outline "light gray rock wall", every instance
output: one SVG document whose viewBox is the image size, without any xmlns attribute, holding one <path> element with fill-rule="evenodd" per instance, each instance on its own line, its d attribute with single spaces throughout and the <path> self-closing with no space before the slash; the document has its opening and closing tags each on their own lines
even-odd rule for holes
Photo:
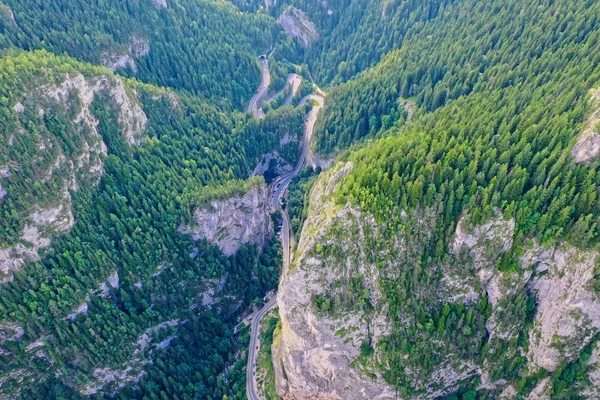
<svg viewBox="0 0 600 400">
<path fill-rule="evenodd" d="M 205 239 L 216 245 L 228 256 L 236 253 L 239 248 L 248 243 L 263 246 L 266 238 L 270 236 L 273 232 L 270 214 L 269 189 L 264 183 L 250 188 L 246 194 L 240 197 L 234 197 L 222 200 L 213 200 L 207 207 L 199 208 L 194 211 L 194 224 L 190 226 L 183 226 L 179 228 L 180 232 L 191 235 L 194 240 Z"/>
</svg>

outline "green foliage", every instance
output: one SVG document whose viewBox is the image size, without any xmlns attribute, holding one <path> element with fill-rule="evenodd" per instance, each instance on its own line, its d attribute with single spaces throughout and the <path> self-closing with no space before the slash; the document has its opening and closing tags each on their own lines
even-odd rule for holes
<svg viewBox="0 0 600 400">
<path fill-rule="evenodd" d="M 320 169 L 313 171 L 310 167 L 305 167 L 294 178 L 289 185 L 288 194 L 287 210 L 290 221 L 291 228 L 296 237 L 300 237 L 301 229 L 308 212 L 308 200 L 310 191 L 316 180 L 315 177 L 320 173 Z"/>
<path fill-rule="evenodd" d="M 257 369 L 258 385 L 262 388 L 262 392 L 267 400 L 276 400 L 281 398 L 276 393 L 275 378 L 275 373 L 272 356 L 272 347 L 275 335 L 280 334 L 281 328 L 281 323 L 279 318 L 277 308 L 265 316 L 261 323 L 260 336 L 260 347 L 256 364 Z"/>
<path fill-rule="evenodd" d="M 190 204 L 196 207 L 200 207 L 205 205 L 214 200 L 219 200 L 234 197 L 240 197 L 246 194 L 251 189 L 265 183 L 263 176 L 253 176 L 244 181 L 238 180 L 231 180 L 222 185 L 218 186 L 201 188 L 203 189 L 199 192 L 190 194 L 189 199 Z"/>
<path fill-rule="evenodd" d="M 495 116 L 487 127 L 472 122 L 471 129 L 487 130 L 510 129 L 518 137 L 520 132 L 513 130 L 527 120 L 518 116 L 524 108 L 532 118 L 547 122 L 553 114 L 559 124 L 562 120 L 558 115 L 577 108 L 589 88 L 598 85 L 598 55 L 593 49 L 598 40 L 598 31 L 595 27 L 599 9 L 597 3 L 566 0 L 547 2 L 540 8 L 538 1 L 518 2 L 511 0 L 484 4 L 475 0 L 446 2 L 436 19 L 428 22 L 405 25 L 408 29 L 396 51 L 389 52 L 376 67 L 366 71 L 347 83 L 329 90 L 323 114 L 316 127 L 316 144 L 319 151 L 329 153 L 348 147 L 352 143 L 377 134 L 385 117 L 401 124 L 405 113 L 398 100 L 402 98 L 414 98 L 418 107 L 425 111 L 432 111 L 451 101 L 474 94 L 489 98 L 495 92 L 516 100 L 509 101 L 511 110 Z M 517 92 L 538 103 L 534 106 L 516 99 Z M 355 11 L 353 19 L 374 13 L 369 6 L 365 12 Z M 546 97 L 551 97 L 551 114 L 542 106 Z M 561 128 L 562 134 L 556 131 L 555 140 L 563 140 L 565 132 Z M 517 196 L 520 185 L 516 183 L 510 189 Z M 481 112 L 485 109 L 478 105 L 472 111 Z M 444 115 L 438 114 L 438 121 L 444 122 Z M 353 25 L 349 24 L 343 29 L 353 29 Z M 379 39 L 380 28 L 374 31 Z M 500 111 L 506 102 L 497 105 Z M 494 111 L 492 107 L 482 117 Z M 544 179 L 540 170 L 538 179 Z M 401 2 L 391 2 L 394 7 Z M 506 119 L 511 113 L 515 118 Z M 535 135 L 536 129 L 528 134 Z M 356 59 L 362 59 L 362 52 Z M 536 156 L 536 150 L 529 157 Z"/>
<path fill-rule="evenodd" d="M 6 379 L 2 393 L 12 393 L 19 388 L 26 388 L 25 398 L 77 398 L 74 390 L 85 386 L 96 368 L 124 369 L 129 364 L 144 374 L 135 389 L 131 384 L 117 394 L 121 398 L 211 398 L 215 393 L 241 399 L 245 394 L 243 364 L 235 360 L 236 345 L 232 333 L 238 314 L 255 299 L 276 286 L 281 266 L 280 244 L 272 242 L 261 251 L 254 246 L 243 247 L 234 257 L 225 258 L 219 249 L 204 241 L 195 242 L 177 231 L 182 222 L 191 219 L 193 196 L 216 196 L 255 184 L 263 178 L 244 180 L 269 141 L 261 141 L 261 131 L 250 129 L 247 116 L 226 113 L 200 99 L 182 93 L 171 99 L 167 91 L 128 80 L 126 90 L 134 90 L 148 119 L 140 146 L 126 144 L 114 101 L 102 91 L 96 96 L 90 110 L 98 121 L 97 130 L 109 149 L 98 187 L 77 172 L 78 191 L 70 191 L 75 227 L 53 241 L 53 246 L 41 252 L 41 260 L 27 264 L 0 292 L 0 320 L 19 323 L 25 330 L 23 337 L 7 343 L 12 355 L 0 368 L 0 374 L 7 378 L 19 367 L 24 380 Z M 81 73 L 91 80 L 110 71 L 42 51 L 20 53 L 0 59 L 0 75 L 6 84 L 0 85 L 3 133 L 0 137 L 0 165 L 12 165 L 20 170 L 1 183 L 8 193 L 0 204 L 0 215 L 13 222 L 1 225 L 4 246 L 20 234 L 23 219 L 35 205 L 52 203 L 70 178 L 67 169 L 58 170 L 50 181 L 40 179 L 61 151 L 66 157 L 78 156 L 91 133 L 71 123 L 81 108 L 74 98 L 63 102 L 25 96 L 39 88 L 62 82 L 66 75 Z M 135 344 L 147 330 L 171 319 L 181 321 L 175 328 L 162 329 L 150 337 L 150 346 L 144 350 Z M 43 358 L 32 357 L 25 346 L 43 337 Z M 88 312 L 67 320 L 65 316 L 87 301 Z M 214 307 L 202 307 L 203 293 L 213 291 Z M 119 289 L 103 282 L 116 271 L 119 277 Z M 17 100 L 25 104 L 25 111 L 19 114 L 12 109 Z M 174 335 L 167 348 L 159 348 L 156 344 Z M 20 125 L 25 128 L 11 143 L 10 137 Z M 236 365 L 226 377 L 221 374 L 227 365 Z M 38 148 L 42 138 L 50 149 L 43 151 Z M 144 365 L 135 358 L 154 361 Z M 106 296 L 98 288 L 106 285 Z M 37 111 L 44 107 L 43 118 Z"/>
<path fill-rule="evenodd" d="M 149 83 L 183 90 L 209 98 L 228 108 L 243 108 L 256 89 L 260 71 L 257 55 L 263 53 L 281 39 L 284 48 L 293 45 L 273 19 L 266 16 L 241 13 L 227 1 L 194 0 L 182 2 L 175 0 L 169 2 L 166 8 L 158 8 L 154 0 L 108 2 L 75 0 L 47 3 L 25 0 L 8 0 L 4 3 L 12 10 L 15 20 L 0 19 L 0 49 L 14 46 L 27 50 L 45 49 L 57 54 L 66 54 L 80 60 L 98 64 L 110 65 L 121 55 L 131 55 L 135 61 L 136 68 L 126 67 L 120 72 Z M 140 52 L 135 48 L 145 48 L 135 42 L 147 43 L 150 51 Z"/>
<path fill-rule="evenodd" d="M 305 53 L 305 59 L 313 67 L 317 81 L 329 83 L 331 80 L 335 83 L 347 80 L 378 62 L 384 54 L 401 46 L 405 39 L 411 35 L 413 27 L 421 25 L 433 20 L 443 12 L 445 6 L 452 4 L 453 0 L 402 1 L 398 0 L 329 0 L 325 7 L 320 3 L 308 0 L 287 0 L 278 2 L 269 9 L 270 15 L 279 16 L 290 4 L 306 13 L 308 18 L 315 24 L 321 38 L 308 48 Z"/>
<path fill-rule="evenodd" d="M 490 250 L 498 272 L 508 275 L 519 271 L 518 262 L 523 244 L 534 239 L 546 247 L 565 239 L 582 248 L 598 245 L 600 206 L 597 193 L 600 181 L 596 163 L 587 166 L 572 162 L 571 148 L 589 113 L 588 91 L 600 84 L 599 54 L 593 50 L 600 40 L 597 24 L 600 9 L 598 3 L 563 0 L 538 4 L 505 0 L 500 3 L 484 3 L 467 0 L 443 4 L 435 19 L 409 26 L 399 49 L 391 52 L 376 66 L 329 90 L 316 138 L 318 150 L 325 153 L 338 152 L 352 144 L 373 137 L 378 139 L 354 146 L 338 159 L 354 163 L 351 173 L 339 183 L 334 195 L 338 204 L 350 203 L 373 216 L 383 232 L 363 249 L 385 277 L 393 264 L 395 277 L 380 279 L 393 326 L 391 335 L 380 342 L 376 349 L 386 382 L 396 385 L 403 397 L 415 397 L 414 384 L 429 377 L 448 357 L 481 365 L 485 359 L 492 379 L 518 381 L 528 374 L 527 361 L 522 352 L 527 350 L 529 329 L 535 312 L 535 300 L 524 289 L 505 298 L 494 310 L 494 323 L 526 327 L 509 339 L 489 338 L 485 326 L 493 310 L 484 297 L 479 304 L 452 304 L 439 301 L 444 286 L 439 282 L 447 269 L 456 273 L 458 279 L 475 275 L 473 260 L 447 252 L 460 216 L 470 215 L 470 225 L 478 225 L 498 216 L 515 219 L 514 245 L 508 252 Z M 345 305 L 358 303 L 358 293 L 339 302 L 335 292 L 313 298 L 317 311 L 336 315 Z M 329 263 L 352 260 L 353 254 L 341 254 L 334 244 L 315 249 Z M 385 256 L 386 250 L 394 247 L 394 235 L 402 233 L 411 247 L 404 253 Z M 403 99 L 412 98 L 420 109 L 415 118 L 406 124 Z M 459 395 L 472 398 L 477 385 L 471 381 Z M 564 381 L 571 382 L 583 371 L 573 366 Z M 350 63 L 336 65 L 340 81 L 350 68 Z M 336 232 L 332 227 L 330 243 L 351 232 Z M 369 15 L 373 11 L 357 12 L 354 21 Z M 560 390 L 575 395 L 568 382 Z M 562 32 L 547 36 L 544 32 Z"/>
</svg>

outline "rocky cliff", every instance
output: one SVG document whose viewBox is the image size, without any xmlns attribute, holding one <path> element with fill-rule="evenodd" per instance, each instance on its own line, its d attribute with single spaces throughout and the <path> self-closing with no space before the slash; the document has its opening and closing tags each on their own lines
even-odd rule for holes
<svg viewBox="0 0 600 400">
<path fill-rule="evenodd" d="M 308 47 L 313 42 L 318 39 L 319 35 L 314 25 L 302 11 L 294 7 L 290 7 L 279 17 L 278 21 L 283 27 L 286 33 L 297 41 L 301 45 L 304 47 Z"/>
<path fill-rule="evenodd" d="M 272 234 L 273 230 L 270 215 L 269 190 L 265 184 L 251 187 L 243 196 L 236 196 L 220 200 L 212 200 L 208 206 L 199 208 L 194 211 L 194 224 L 181 226 L 180 232 L 191 235 L 194 240 L 205 239 L 216 245 L 228 256 L 234 254 L 243 244 L 256 244 L 263 247 L 266 238 Z"/>
<path fill-rule="evenodd" d="M 385 384 L 375 370 L 367 367 L 364 372 L 353 364 L 360 354 L 360 346 L 370 333 L 374 342 L 387 333 L 389 326 L 385 320 L 386 308 L 380 292 L 378 274 L 374 265 L 366 262 L 363 249 L 367 248 L 364 226 L 373 226 L 374 221 L 350 205 L 342 206 L 335 204 L 331 195 L 336 183 L 351 171 L 353 165 L 349 163 L 331 170 L 316 184 L 311 195 L 310 212 L 304 227 L 295 258 L 287 274 L 283 277 L 278 293 L 278 302 L 282 324 L 281 336 L 274 343 L 275 365 L 278 393 L 288 399 L 314 398 L 325 399 L 338 399 L 363 398 L 374 399 L 393 398 L 394 388 Z M 313 303 L 315 297 L 330 294 L 343 296 L 344 285 L 357 276 L 364 277 L 365 290 L 369 292 L 369 300 L 374 306 L 375 314 L 369 318 L 359 309 L 350 305 L 334 317 L 316 312 Z M 348 258 L 341 263 L 331 256 L 323 258 L 324 247 L 335 246 L 342 252 L 348 254 Z M 334 243 L 325 238 L 330 229 L 343 229 L 346 234 L 343 241 Z"/>
<path fill-rule="evenodd" d="M 590 91 L 591 113 L 582 131 L 578 136 L 576 143 L 572 150 L 572 155 L 577 163 L 590 162 L 594 160 L 600 153 L 600 136 L 599 132 L 600 116 L 600 88 L 598 88 Z"/>
<path fill-rule="evenodd" d="M 410 284 L 413 299 L 433 309 L 443 306 L 448 327 L 455 309 L 460 335 L 443 336 L 435 316 L 424 317 L 394 304 L 387 289 L 404 283 L 404 276 L 420 268 L 411 254 L 420 253 L 423 239 L 431 235 L 440 207 L 389 216 L 391 220 L 403 220 L 402 228 L 390 234 L 388 227 L 355 204 L 336 201 L 336 188 L 353 167 L 351 163 L 337 165 L 323 174 L 311 192 L 309 212 L 292 265 L 281 281 L 277 299 L 283 328 L 274 342 L 273 353 L 278 392 L 284 399 L 390 399 L 405 398 L 433 399 L 452 392 L 468 382 L 477 382 L 478 389 L 500 398 L 516 398 L 518 383 L 509 375 L 505 366 L 516 360 L 522 364 L 521 379 L 537 383 L 530 388 L 529 398 L 548 398 L 553 383 L 546 374 L 577 360 L 586 346 L 592 345 L 600 329 L 600 298 L 594 289 L 597 253 L 562 242 L 546 248 L 533 239 L 515 243 L 515 221 L 499 214 L 484 224 L 473 225 L 468 214 L 458 221 L 444 261 L 427 274 L 429 280 L 422 285 Z M 408 338 L 415 348 L 396 357 L 389 356 L 396 351 L 397 331 L 411 332 Z M 426 338 L 434 350 L 437 364 L 429 366 L 418 351 L 419 341 Z M 595 351 L 592 357 L 588 381 L 579 385 L 591 394 L 597 380 Z M 402 386 L 391 384 L 396 376 L 403 376 Z M 520 386 L 521 394 L 529 393 Z M 437 325 L 438 333 L 430 333 Z"/>
<path fill-rule="evenodd" d="M 92 111 L 92 104 L 98 93 L 106 94 L 117 107 L 122 139 L 132 146 L 140 144 L 147 121 L 147 117 L 135 97 L 125 86 L 121 78 L 110 76 L 85 77 L 81 74 L 65 74 L 63 82 L 30 88 L 13 106 L 17 126 L 15 131 L 10 135 L 7 148 L 2 152 L 9 155 L 7 162 L 0 166 L 0 201 L 21 201 L 29 206 L 20 211 L 18 240 L 7 243 L 0 242 L 0 281 L 11 280 L 13 271 L 22 267 L 26 262 L 38 259 L 38 250 L 49 246 L 54 235 L 69 231 L 75 222 L 71 205 L 71 192 L 79 190 L 82 185 L 88 184 L 97 185 L 102 174 L 108 149 L 98 130 L 98 121 Z M 25 172 L 31 175 L 32 184 L 25 190 L 19 187 L 18 179 Z M 73 145 L 66 146 L 62 136 L 68 134 Z M 30 131 L 31 125 L 44 127 L 38 132 Z"/>
</svg>

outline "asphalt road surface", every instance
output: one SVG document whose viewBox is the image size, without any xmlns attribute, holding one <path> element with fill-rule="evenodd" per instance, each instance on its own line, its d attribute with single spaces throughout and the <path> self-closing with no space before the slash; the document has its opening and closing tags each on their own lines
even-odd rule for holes
<svg viewBox="0 0 600 400">
<path fill-rule="evenodd" d="M 311 110 L 305 120 L 305 133 L 302 145 L 302 151 L 296 166 L 292 172 L 284 176 L 277 179 L 271 186 L 271 206 L 275 209 L 279 208 L 280 201 L 291 181 L 299 172 L 305 163 L 307 150 L 311 141 L 315 123 L 320 109 L 322 107 L 324 100 L 323 96 L 314 94 L 302 99 L 299 106 L 304 105 L 308 100 L 312 100 L 316 103 Z M 255 365 L 259 344 L 259 334 L 260 322 L 263 316 L 277 304 L 277 296 L 274 296 L 270 301 L 263 306 L 254 316 L 251 325 L 251 335 L 249 348 L 246 380 L 247 394 L 248 400 L 262 400 L 262 397 L 258 395 L 255 375 L 256 371 Z M 285 209 L 281 209 L 283 220 L 281 232 L 283 252 L 283 266 L 282 277 L 289 267 L 290 257 L 290 229 L 289 218 Z"/>
<path fill-rule="evenodd" d="M 267 98 L 267 94 L 268 88 L 270 84 L 270 75 L 268 65 L 268 59 L 266 55 L 261 55 L 259 58 L 261 62 L 262 68 L 261 80 L 259 88 L 256 94 L 252 98 L 249 103 L 247 110 L 247 112 L 259 117 L 259 108 L 263 101 Z"/>
</svg>

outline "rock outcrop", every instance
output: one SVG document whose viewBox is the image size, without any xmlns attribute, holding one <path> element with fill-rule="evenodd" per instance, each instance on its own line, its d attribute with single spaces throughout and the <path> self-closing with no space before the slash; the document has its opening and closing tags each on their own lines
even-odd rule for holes
<svg viewBox="0 0 600 400">
<path fill-rule="evenodd" d="M 118 51 L 103 54 L 101 62 L 103 66 L 107 67 L 113 72 L 119 69 L 130 67 L 135 72 L 137 72 L 137 66 L 135 60 L 145 56 L 150 52 L 150 44 L 147 39 L 138 37 L 133 37 L 129 43 L 123 51 L 124 52 L 116 52 Z M 158 8 L 166 7 L 166 0 L 157 1 L 156 6 Z"/>
<path fill-rule="evenodd" d="M 265 244 L 265 239 L 271 235 L 273 231 L 270 215 L 269 188 L 264 184 L 251 187 L 242 197 L 233 197 L 221 200 L 214 200 L 206 207 L 199 208 L 194 211 L 194 224 L 190 226 L 183 226 L 179 228 L 180 232 L 191 235 L 194 240 L 205 239 L 216 245 L 228 256 L 234 254 L 242 246 L 247 243 L 261 246 Z"/>
<path fill-rule="evenodd" d="M 48 201 L 31 204 L 31 208 L 23 212 L 24 223 L 19 242 L 9 246 L 0 246 L 0 282 L 11 279 L 13 271 L 19 269 L 28 262 L 38 260 L 38 250 L 49 246 L 54 235 L 69 231 L 75 222 L 71 207 L 71 191 L 77 191 L 83 183 L 97 184 L 103 172 L 107 149 L 98 130 L 98 122 L 90 109 L 96 94 L 101 92 L 108 94 L 118 107 L 118 119 L 124 140 L 131 145 L 140 145 L 147 122 L 147 117 L 134 96 L 124 85 L 122 79 L 112 76 L 85 77 L 81 74 L 67 75 L 62 83 L 37 87 L 24 95 L 22 101 L 16 103 L 13 108 L 16 113 L 22 113 L 29 107 L 36 107 L 39 118 L 43 120 L 47 112 L 61 109 L 74 116 L 70 122 L 79 136 L 71 139 L 78 144 L 78 152 L 66 151 L 61 147 L 60 139 L 47 135 L 35 135 L 37 153 L 28 160 L 39 172 L 36 180 L 38 184 L 46 184 L 61 188 L 58 193 L 47 193 Z M 10 176 L 18 173 L 22 167 L 18 162 L 10 161 L 5 165 L 0 167 L 0 179 L 9 181 L 0 185 L 0 199 L 11 195 Z M 52 161 L 41 167 L 36 166 L 48 158 Z M 28 134 L 23 126 L 16 132 L 23 135 Z"/>
<path fill-rule="evenodd" d="M 158 343 L 153 343 L 154 334 L 160 331 L 165 330 L 176 331 L 177 327 L 188 322 L 188 320 L 182 320 L 174 319 L 159 324 L 146 330 L 134 345 L 135 349 L 133 354 L 133 358 L 126 363 L 121 369 L 117 369 L 109 367 L 96 367 L 92 373 L 93 379 L 84 386 L 78 388 L 80 393 L 87 396 L 94 395 L 100 393 L 115 393 L 127 385 L 133 382 L 138 382 L 146 373 L 142 368 L 147 364 L 151 362 L 145 353 L 152 352 L 156 349 L 163 349 L 168 347 L 171 341 L 177 337 L 177 335 L 173 335 Z"/>
<path fill-rule="evenodd" d="M 589 344 L 595 334 L 600 331 L 600 299 L 590 286 L 595 274 L 595 261 L 597 256 L 595 252 L 580 250 L 564 243 L 553 248 L 550 256 L 546 256 L 546 250 L 538 248 L 536 252 L 541 252 L 542 256 L 532 257 L 531 262 L 537 264 L 536 270 L 539 275 L 530 284 L 531 291 L 536 295 L 538 308 L 533 327 L 529 334 L 529 350 L 527 357 L 532 367 L 553 371 L 563 363 L 572 361 L 578 357 L 582 348 Z"/>
<path fill-rule="evenodd" d="M 86 78 L 82 74 L 68 75 L 62 84 L 44 87 L 39 90 L 39 94 L 44 95 L 55 100 L 66 104 L 72 93 L 79 97 L 80 110 L 73 122 L 76 124 L 83 125 L 92 130 L 93 136 L 100 137 L 97 131 L 98 122 L 91 112 L 90 107 L 96 94 L 102 92 L 107 92 L 118 107 L 119 113 L 118 117 L 124 138 L 130 144 L 140 144 L 147 121 L 147 117 L 134 95 L 126 89 L 122 79 L 114 76 L 101 76 L 93 78 Z"/>
<path fill-rule="evenodd" d="M 278 21 L 283 27 L 286 33 L 294 39 L 304 47 L 308 47 L 313 42 L 318 39 L 319 35 L 314 25 L 302 11 L 294 7 L 290 7 L 279 17 Z"/>
<path fill-rule="evenodd" d="M 386 366 L 385 357 L 377 345 L 390 335 L 393 327 L 388 314 L 389 305 L 382 289 L 382 282 L 395 279 L 405 254 L 415 245 L 400 231 L 380 250 L 394 255 L 387 266 L 375 265 L 374 243 L 382 243 L 384 227 L 376 223 L 372 216 L 351 203 L 341 204 L 334 199 L 336 185 L 352 170 L 352 163 L 337 165 L 323 173 L 311 192 L 309 211 L 292 264 L 282 279 L 278 293 L 278 302 L 282 328 L 274 340 L 273 359 L 277 377 L 277 391 L 285 399 L 396 399 L 396 390 L 382 379 Z M 453 392 L 461 382 L 479 376 L 479 389 L 493 391 L 501 398 L 514 398 L 517 394 L 514 383 L 498 377 L 498 369 L 508 360 L 527 356 L 526 374 L 532 374 L 541 368 L 552 372 L 560 365 L 575 360 L 600 330 L 600 299 L 593 289 L 597 252 L 589 250 L 581 250 L 563 241 L 551 247 L 542 246 L 535 240 L 527 239 L 515 249 L 515 220 L 504 218 L 497 209 L 498 216 L 481 225 L 471 225 L 469 216 L 464 216 L 458 223 L 448 250 L 455 261 L 438 267 L 440 280 L 423 289 L 435 293 L 438 302 L 478 306 L 482 300 L 489 305 L 489 315 L 484 320 L 489 356 L 482 361 L 474 357 L 458 357 L 450 352 L 425 380 L 408 363 L 405 367 L 410 377 L 414 371 L 413 398 L 431 399 Z M 528 336 L 529 346 L 527 352 L 516 344 L 526 326 L 524 312 L 515 318 L 515 303 L 523 304 L 526 298 L 535 298 L 537 307 Z M 417 209 L 414 219 L 425 234 L 433 229 L 436 213 Z M 552 391 L 551 381 L 541 381 L 529 398 L 544 399 Z M 363 287 L 346 304 L 342 301 L 357 277 Z M 372 349 L 371 362 L 361 361 L 361 346 L 367 341 Z M 358 296 L 367 296 L 370 312 L 363 312 Z M 412 324 L 410 315 L 400 315 L 401 323 Z M 399 218 L 410 221 L 405 212 Z M 592 371 L 590 380 L 597 379 Z"/>
<path fill-rule="evenodd" d="M 589 162 L 595 159 L 600 153 L 600 133 L 598 127 L 600 123 L 600 88 L 590 91 L 592 111 L 583 130 L 579 135 L 575 144 L 572 150 L 572 154 L 576 163 Z"/>
<path fill-rule="evenodd" d="M 385 315 L 387 308 L 380 301 L 382 297 L 379 286 L 377 268 L 366 262 L 360 249 L 366 247 L 363 224 L 374 225 L 374 220 L 349 205 L 343 206 L 334 204 L 331 194 L 337 182 L 350 172 L 353 165 L 349 163 L 330 170 L 316 184 L 311 194 L 311 209 L 298 246 L 298 256 L 282 280 L 278 293 L 278 302 L 283 330 L 274 343 L 274 363 L 277 379 L 277 392 L 286 399 L 395 399 L 394 388 L 384 383 L 375 370 L 364 371 L 352 365 L 361 353 L 360 346 L 370 333 L 374 342 L 388 333 L 389 325 L 386 321 Z M 335 316 L 316 314 L 313 305 L 313 298 L 330 292 L 337 282 L 353 278 L 356 274 L 362 276 L 376 311 L 374 316 L 368 319 L 364 313 L 351 307 Z M 334 264 L 333 260 L 319 258 L 318 253 L 323 246 L 335 245 L 326 240 L 327 233 L 336 225 L 346 232 L 346 240 L 335 243 L 358 262 L 345 264 Z"/>
<path fill-rule="evenodd" d="M 589 360 L 589 364 L 587 376 L 588 381 L 582 391 L 582 395 L 586 398 L 595 400 L 600 399 L 600 343 L 597 343 L 595 348 L 593 350 L 591 356 Z"/>
</svg>

